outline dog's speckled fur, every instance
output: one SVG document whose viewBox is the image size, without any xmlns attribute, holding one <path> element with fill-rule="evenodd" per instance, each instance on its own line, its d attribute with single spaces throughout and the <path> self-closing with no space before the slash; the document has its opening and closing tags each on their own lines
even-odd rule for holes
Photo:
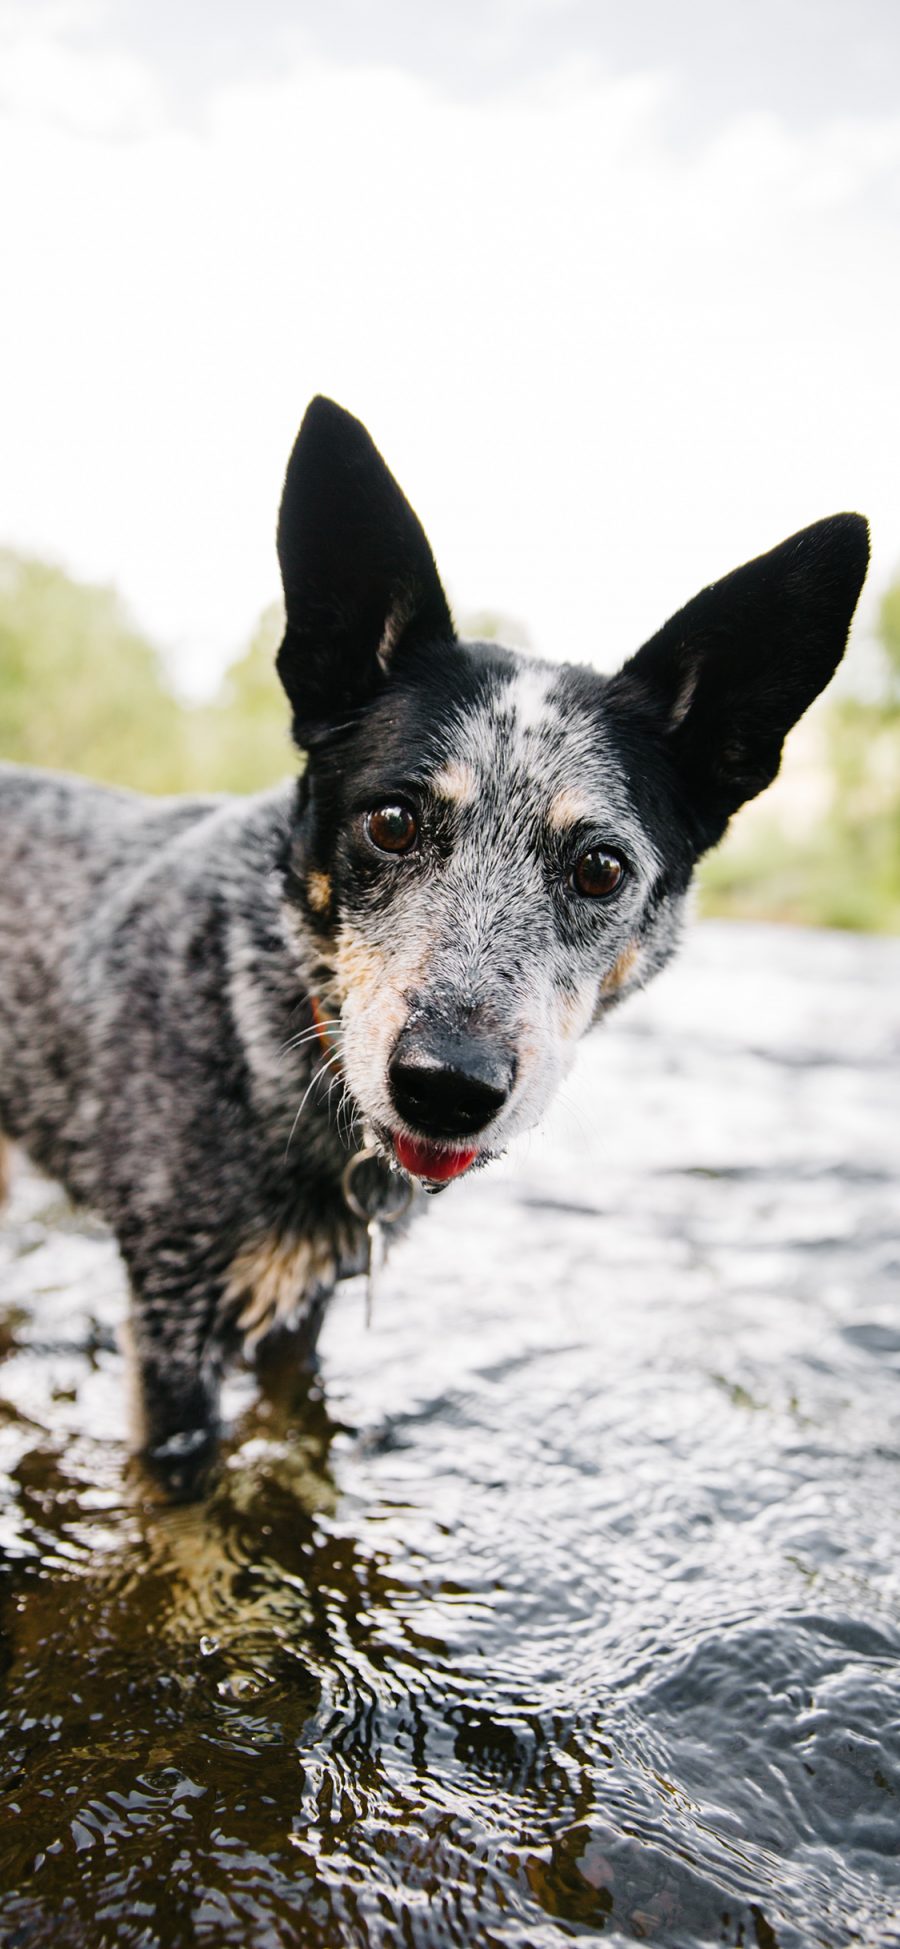
<svg viewBox="0 0 900 1949">
<path fill-rule="evenodd" d="M 365 1128 L 383 1145 L 422 1134 L 397 1107 L 391 1069 L 401 1037 L 417 1056 L 451 1041 L 504 1066 L 503 1100 L 476 1138 L 481 1162 L 542 1115 L 587 1028 L 662 966 L 675 947 L 692 868 L 738 806 L 776 775 L 783 735 L 834 673 L 868 561 L 865 522 L 848 514 L 819 523 L 700 594 L 611 680 L 579 666 L 545 665 L 494 645 L 457 640 L 424 533 L 361 426 L 329 401 L 310 407 L 288 469 L 278 534 L 288 622 L 278 664 L 307 764 L 299 782 L 250 799 L 151 800 L 62 777 L 0 767 L 0 1127 L 114 1228 L 130 1275 L 147 1449 L 172 1454 L 214 1428 L 219 1370 L 229 1347 L 291 1317 L 313 1343 L 324 1299 L 336 1280 L 363 1265 L 366 1237 L 341 1196 L 341 1171 Z M 415 815 L 415 844 L 399 855 L 378 851 L 366 821 L 371 808 L 401 804 Z M 606 898 L 584 897 L 572 876 L 577 860 L 604 848 L 625 864 L 621 885 Z M 333 1040 L 324 1057 L 310 1007 L 314 996 Z"/>
</svg>

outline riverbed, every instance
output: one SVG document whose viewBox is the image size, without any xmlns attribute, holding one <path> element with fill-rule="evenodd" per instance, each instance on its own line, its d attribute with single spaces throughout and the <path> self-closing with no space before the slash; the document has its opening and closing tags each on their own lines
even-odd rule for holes
<svg viewBox="0 0 900 1949">
<path fill-rule="evenodd" d="M 314 1378 L 286 1376 L 267 1399 L 240 1373 L 226 1392 L 229 1429 L 218 1475 L 202 1503 L 166 1508 L 127 1457 L 128 1379 L 117 1341 L 126 1291 L 110 1238 L 21 1164 L 0 1233 L 0 1941 L 10 1949 L 152 1949 L 342 1945 L 556 1945 L 579 1939 L 792 1949 L 900 1945 L 900 943 L 759 927 L 697 925 L 676 965 L 586 1045 L 548 1126 L 502 1164 L 441 1194 L 387 1264 L 367 1331 L 362 1281 L 348 1282 L 331 1304 Z"/>
</svg>

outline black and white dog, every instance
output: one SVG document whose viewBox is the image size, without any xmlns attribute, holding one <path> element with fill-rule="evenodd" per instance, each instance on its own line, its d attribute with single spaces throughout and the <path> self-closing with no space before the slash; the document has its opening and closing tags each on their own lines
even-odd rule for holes
<svg viewBox="0 0 900 1949">
<path fill-rule="evenodd" d="M 853 513 L 822 520 L 701 592 L 611 679 L 584 667 L 541 663 L 493 644 L 458 640 L 422 527 L 360 423 L 321 397 L 308 408 L 288 469 L 277 534 L 288 621 L 277 664 L 306 764 L 298 781 L 250 799 L 149 799 L 59 776 L 0 767 L 0 1129 L 113 1226 L 130 1278 L 146 1452 L 175 1458 L 210 1444 L 220 1371 L 228 1350 L 290 1324 L 311 1346 L 328 1291 L 367 1260 L 367 1223 L 409 1180 L 432 1187 L 488 1160 L 543 1114 L 585 1031 L 659 969 L 674 950 L 691 871 L 739 805 L 774 779 L 785 734 L 835 672 L 867 566 L 867 524 Z M 370 1155 L 366 1197 L 347 1180 L 348 1159 Z"/>
</svg>

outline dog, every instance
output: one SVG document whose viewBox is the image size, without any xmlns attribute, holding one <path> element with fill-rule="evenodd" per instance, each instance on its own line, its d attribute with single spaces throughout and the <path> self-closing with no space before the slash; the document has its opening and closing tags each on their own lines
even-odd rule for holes
<svg viewBox="0 0 900 1949">
<path fill-rule="evenodd" d="M 409 1190 L 434 1189 L 487 1162 L 542 1116 L 586 1031 L 663 967 L 677 944 L 692 870 L 738 808 L 776 777 L 784 736 L 835 673 L 869 561 L 867 523 L 856 513 L 822 519 L 699 593 L 613 676 L 458 638 L 423 527 L 360 422 L 320 397 L 309 405 L 288 466 L 277 531 L 287 626 L 276 662 L 304 765 L 297 780 L 253 797 L 148 798 L 58 775 L 0 766 L 0 1130 L 113 1228 L 128 1272 L 141 1411 L 140 1449 L 163 1467 L 214 1449 L 222 1363 L 242 1345 L 260 1349 L 289 1328 L 301 1353 L 312 1353 L 324 1303 L 338 1280 L 366 1268 L 372 1224 L 395 1215 Z"/>
</svg>

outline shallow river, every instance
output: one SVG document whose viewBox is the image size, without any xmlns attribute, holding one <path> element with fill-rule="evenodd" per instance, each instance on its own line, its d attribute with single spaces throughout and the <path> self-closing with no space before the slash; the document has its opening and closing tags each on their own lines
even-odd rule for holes
<svg viewBox="0 0 900 1949">
<path fill-rule="evenodd" d="M 900 1945 L 900 1224 L 900 943 L 709 926 L 697 929 L 677 966 L 587 1047 L 550 1128 L 507 1163 L 437 1199 L 387 1268 L 368 1333 L 360 1281 L 345 1286 L 326 1320 L 319 1380 L 262 1404 L 245 1377 L 227 1397 L 233 1428 L 217 1483 L 203 1505 L 166 1510 L 126 1462 L 126 1378 L 114 1337 L 125 1295 L 113 1247 L 46 1184 L 20 1170 L 0 1239 L 0 1787 L 0 1939 L 5 1949 L 177 1945 L 554 1945 L 582 1937 L 679 1945 Z"/>
</svg>

